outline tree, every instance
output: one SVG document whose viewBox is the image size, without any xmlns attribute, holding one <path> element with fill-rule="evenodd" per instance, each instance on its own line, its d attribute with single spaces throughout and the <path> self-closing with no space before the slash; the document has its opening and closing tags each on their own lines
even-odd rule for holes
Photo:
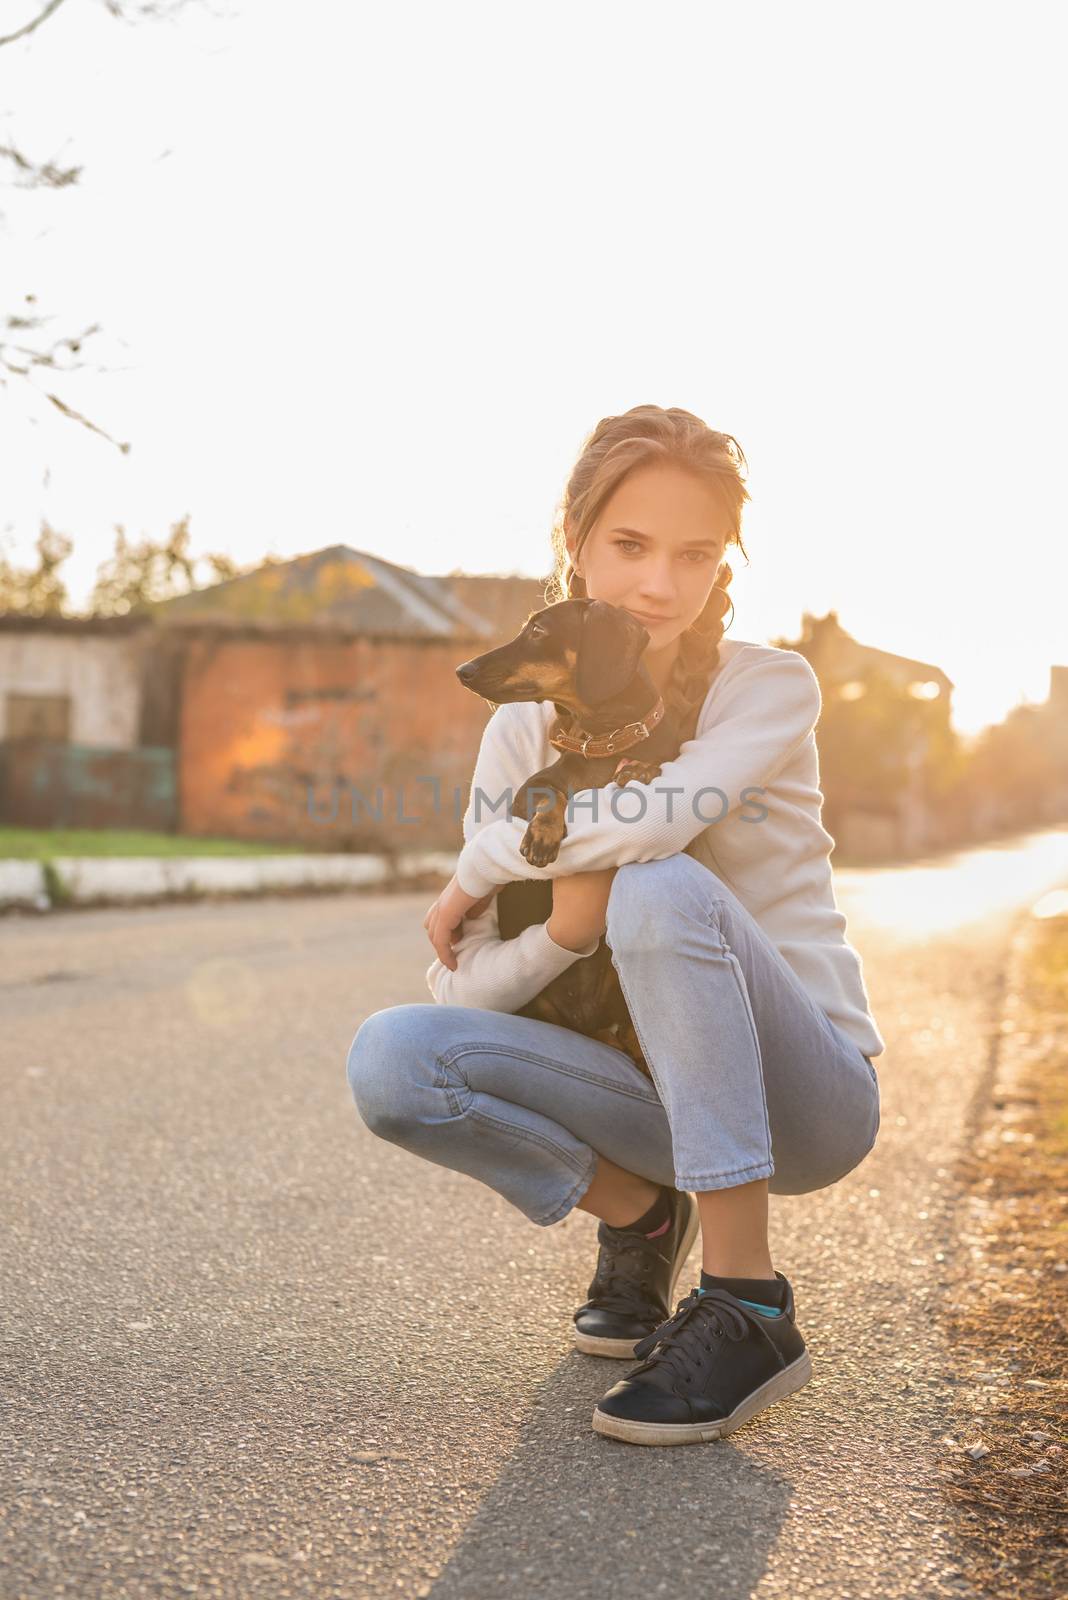
<svg viewBox="0 0 1068 1600">
<path fill-rule="evenodd" d="M 43 518 L 37 542 L 38 566 L 28 571 L 15 568 L 5 556 L 0 556 L 0 614 L 4 613 L 43 617 L 65 614 L 68 598 L 66 586 L 58 574 L 58 568 L 73 551 L 73 541 L 67 536 L 54 530 Z"/>
<path fill-rule="evenodd" d="M 950 800 L 964 776 L 966 761 L 959 736 L 951 724 L 944 699 L 917 697 L 897 676 L 869 659 L 845 672 L 840 665 L 840 639 L 856 643 L 841 627 L 835 610 L 820 619 L 805 613 L 800 638 L 772 638 L 775 647 L 796 650 L 808 659 L 819 681 L 823 707 L 816 732 L 822 790 L 825 798 L 823 823 L 833 835 L 840 829 L 844 816 L 855 809 L 899 818 L 922 807 L 927 830 L 933 835 L 952 827 Z"/>
<path fill-rule="evenodd" d="M 191 554 L 190 547 L 189 514 L 172 524 L 165 539 L 144 538 L 132 544 L 121 525 L 116 526 L 116 543 L 112 558 L 100 564 L 86 615 L 111 616 L 150 612 L 163 601 L 258 570 L 260 561 L 244 567 L 224 553 Z M 37 546 L 37 567 L 21 570 L 0 554 L 0 614 L 40 617 L 72 615 L 68 607 L 68 591 L 57 570 L 73 551 L 74 541 L 42 520 Z"/>
<path fill-rule="evenodd" d="M 998 827 L 1022 827 L 1041 822 L 1064 821 L 1065 763 L 1056 739 L 1053 719 L 1047 705 L 1020 704 L 1011 709 L 1002 722 L 983 729 L 976 741 L 968 775 L 968 795 L 973 804 L 982 808 Z"/>
<path fill-rule="evenodd" d="M 171 525 L 167 538 L 158 542 L 147 538 L 133 545 L 128 541 L 123 526 L 117 526 L 115 551 L 111 559 L 99 566 L 89 605 L 90 615 L 111 616 L 150 612 L 161 603 L 192 591 L 238 576 L 257 567 L 242 568 L 226 554 L 212 553 L 199 557 L 192 555 L 189 548 L 189 514 Z M 197 584 L 197 566 L 206 567 L 206 584 Z"/>
<path fill-rule="evenodd" d="M 189 520 L 187 515 L 171 526 L 168 537 L 158 543 L 145 539 L 136 544 L 128 543 L 123 526 L 117 526 L 115 551 L 110 561 L 100 564 L 89 604 L 91 615 L 120 615 L 149 610 L 154 603 L 187 591 L 194 586 L 194 562 L 189 553 Z"/>
</svg>

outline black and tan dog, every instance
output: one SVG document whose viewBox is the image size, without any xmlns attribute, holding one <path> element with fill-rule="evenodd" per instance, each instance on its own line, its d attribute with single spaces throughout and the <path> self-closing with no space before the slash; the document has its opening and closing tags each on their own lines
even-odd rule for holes
<svg viewBox="0 0 1068 1600">
<path fill-rule="evenodd" d="M 565 832 L 568 795 L 612 783 L 647 782 L 660 774 L 660 763 L 678 754 L 677 720 L 665 705 L 640 658 L 651 636 L 625 609 L 602 602 L 574 598 L 533 613 L 515 639 L 458 667 L 458 681 L 491 703 L 552 700 L 557 714 L 550 728 L 550 743 L 562 753 L 557 761 L 528 778 L 511 800 L 510 815 L 528 818 L 528 827 L 518 848 L 531 865 L 544 866 L 556 859 Z M 595 952 L 576 961 L 515 1014 L 560 1024 L 623 1049 L 650 1076 L 604 935 Z M 552 909 L 552 881 L 524 879 L 503 885 L 496 896 L 500 937 L 512 939 L 534 923 L 547 921 Z"/>
</svg>

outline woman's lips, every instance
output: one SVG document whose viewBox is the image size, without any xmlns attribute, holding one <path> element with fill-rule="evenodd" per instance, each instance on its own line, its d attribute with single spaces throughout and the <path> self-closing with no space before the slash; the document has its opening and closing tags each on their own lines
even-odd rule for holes
<svg viewBox="0 0 1068 1600">
<path fill-rule="evenodd" d="M 655 616 L 635 611 L 631 611 L 631 615 L 641 622 L 650 622 L 654 623 L 665 622 L 673 619 L 667 616 Z"/>
</svg>

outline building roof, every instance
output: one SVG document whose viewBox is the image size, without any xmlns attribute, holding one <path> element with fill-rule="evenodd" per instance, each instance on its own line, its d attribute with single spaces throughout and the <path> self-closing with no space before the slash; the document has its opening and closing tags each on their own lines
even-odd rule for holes
<svg viewBox="0 0 1068 1600">
<path fill-rule="evenodd" d="M 802 633 L 818 668 L 831 676 L 842 678 L 851 676 L 869 666 L 876 666 L 898 682 L 933 681 L 947 694 L 955 687 L 948 675 L 938 666 L 860 643 L 839 624 L 837 610 L 830 610 L 821 619 L 808 612 L 802 612 Z"/>
<path fill-rule="evenodd" d="M 538 579 L 512 574 L 475 574 L 463 572 L 452 572 L 434 580 L 446 586 L 455 599 L 491 624 L 493 640 L 503 643 L 515 637 L 531 614 L 546 607 L 546 579 Z"/>
<path fill-rule="evenodd" d="M 51 634 L 75 636 L 80 635 L 95 635 L 110 636 L 135 635 L 151 628 L 151 617 L 142 613 L 116 616 L 91 616 L 56 614 L 37 615 L 21 613 L 0 613 L 0 631 L 7 633 Z"/>
<path fill-rule="evenodd" d="M 463 602 L 446 582 L 339 543 L 289 561 L 268 562 L 256 570 L 167 601 L 154 608 L 158 620 L 171 624 L 214 622 L 224 625 L 325 625 L 356 633 L 418 637 L 489 639 L 493 634 L 493 624 Z"/>
</svg>

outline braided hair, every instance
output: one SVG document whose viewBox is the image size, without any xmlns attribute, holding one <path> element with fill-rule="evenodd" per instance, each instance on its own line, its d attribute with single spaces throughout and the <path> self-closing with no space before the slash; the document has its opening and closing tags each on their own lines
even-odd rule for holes
<svg viewBox="0 0 1068 1600">
<path fill-rule="evenodd" d="M 743 478 L 749 466 L 734 436 L 712 430 L 699 418 L 684 409 L 639 405 L 622 414 L 602 419 L 587 439 L 570 476 L 553 528 L 554 570 L 546 584 L 546 603 L 587 596 L 585 581 L 572 565 L 564 530 L 573 531 L 578 552 L 612 494 L 633 469 L 656 463 L 679 465 L 714 486 L 722 496 L 728 513 L 728 543 L 735 543 L 749 561 L 741 537 L 742 509 L 750 497 Z M 682 742 L 693 737 L 711 679 L 719 663 L 719 646 L 727 625 L 723 617 L 734 604 L 727 590 L 734 573 L 724 560 L 701 613 L 679 637 L 679 649 L 662 697 L 678 719 Z"/>
</svg>

